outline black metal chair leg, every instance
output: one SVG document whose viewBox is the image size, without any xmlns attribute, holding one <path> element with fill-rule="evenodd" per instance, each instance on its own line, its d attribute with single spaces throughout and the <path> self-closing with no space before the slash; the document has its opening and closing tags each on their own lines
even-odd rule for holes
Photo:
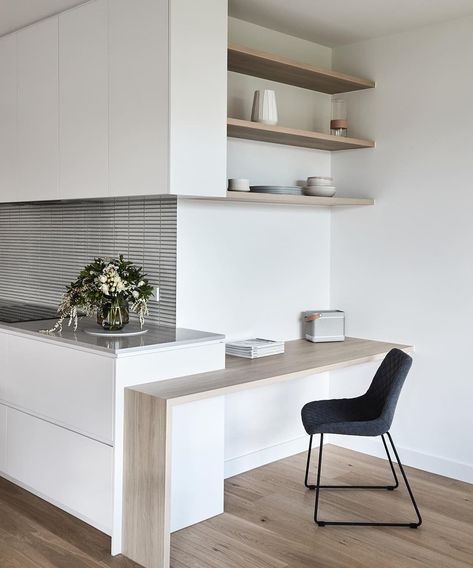
<svg viewBox="0 0 473 568">
<path fill-rule="evenodd" d="M 319 495 L 320 489 L 337 489 L 342 488 L 357 489 L 376 488 L 373 486 L 363 486 L 359 487 L 347 486 L 324 486 L 320 485 L 321 468 L 322 462 L 323 438 L 323 434 L 321 434 L 321 440 L 320 444 L 317 477 L 317 482 L 315 486 L 316 494 L 314 513 L 314 520 L 318 526 L 367 526 L 390 527 L 406 527 L 416 529 L 422 524 L 422 518 L 406 475 L 390 433 L 387 434 L 404 481 L 410 498 L 417 516 L 417 522 L 413 523 L 372 522 L 344 521 L 324 521 L 318 519 Z M 399 484 L 388 448 L 383 435 L 382 438 L 390 464 L 396 483 L 396 488 Z M 388 489 L 391 487 L 382 487 Z"/>
<path fill-rule="evenodd" d="M 317 475 L 316 488 L 315 487 L 316 493 L 314 513 L 314 521 L 320 526 L 324 526 L 325 522 L 317 520 L 318 512 L 320 485 L 321 472 L 323 449 L 323 441 L 324 435 L 323 432 L 320 436 L 320 441 L 318 461 Z"/>
<path fill-rule="evenodd" d="M 415 528 L 419 527 L 422 523 L 422 518 L 414 496 L 412 491 L 402 464 L 392 438 L 388 431 L 387 435 L 394 452 L 397 461 L 403 478 L 407 489 L 418 519 L 417 523 L 410 523 L 411 528 Z"/>
<path fill-rule="evenodd" d="M 384 437 L 383 433 L 381 436 L 384 447 L 387 455 L 392 473 L 395 481 L 395 485 L 391 487 L 387 487 L 388 490 L 393 490 L 399 487 L 399 483 L 395 469 L 391 457 L 389 450 Z"/>
<path fill-rule="evenodd" d="M 309 471 L 312 447 L 313 435 L 310 435 L 310 438 L 308 451 L 306 468 L 305 477 L 304 483 L 306 488 L 312 489 L 316 489 L 314 485 L 309 485 L 308 482 Z"/>
<path fill-rule="evenodd" d="M 320 485 L 320 489 L 362 489 L 385 490 L 393 490 L 399 487 L 399 483 L 389 450 L 383 435 L 381 436 L 393 476 L 395 484 L 386 486 L 382 485 L 358 485 L 354 486 L 338 485 Z M 310 435 L 309 447 L 308 452 L 305 476 L 304 483 L 305 487 L 311 490 L 315 490 L 316 486 L 308 483 L 312 447 L 313 435 Z"/>
</svg>

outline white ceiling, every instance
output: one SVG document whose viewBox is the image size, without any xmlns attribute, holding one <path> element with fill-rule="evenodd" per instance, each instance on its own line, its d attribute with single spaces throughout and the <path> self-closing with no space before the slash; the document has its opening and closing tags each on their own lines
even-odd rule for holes
<svg viewBox="0 0 473 568">
<path fill-rule="evenodd" d="M 473 0 L 229 0 L 230 15 L 265 27 L 332 47 L 400 32 L 473 14 Z"/>
<path fill-rule="evenodd" d="M 60 12 L 79 4 L 84 3 L 85 0 L 0 0 L 0 36 L 19 29 L 42 19 Z"/>
<path fill-rule="evenodd" d="M 473 14 L 473 0 L 229 0 L 230 15 L 251 22 L 292 35 L 330 46 L 340 45 L 382 36 Z M 87 0 L 0 0 L 0 36 L 84 2 Z"/>
</svg>

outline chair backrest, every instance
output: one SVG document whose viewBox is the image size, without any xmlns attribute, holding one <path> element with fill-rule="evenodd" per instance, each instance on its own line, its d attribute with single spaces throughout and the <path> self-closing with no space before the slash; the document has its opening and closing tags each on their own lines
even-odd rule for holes
<svg viewBox="0 0 473 568">
<path fill-rule="evenodd" d="M 392 349 L 385 357 L 377 371 L 368 390 L 365 395 L 367 404 L 375 417 L 383 419 L 389 429 L 392 423 L 399 396 L 404 383 L 412 364 L 412 358 L 401 350 L 397 349 Z"/>
</svg>

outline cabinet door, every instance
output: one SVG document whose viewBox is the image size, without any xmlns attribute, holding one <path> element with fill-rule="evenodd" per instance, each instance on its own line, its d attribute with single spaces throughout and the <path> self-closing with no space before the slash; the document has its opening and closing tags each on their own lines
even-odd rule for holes
<svg viewBox="0 0 473 568">
<path fill-rule="evenodd" d="M 112 521 L 112 475 L 113 449 L 108 446 L 13 409 L 7 407 L 7 424 L 6 469 L 5 473 L 42 497 L 77 516 L 101 530 L 110 534 Z"/>
<path fill-rule="evenodd" d="M 16 35 L 12 34 L 0 39 L 0 163 L 0 202 L 14 201 L 16 197 L 17 182 L 16 173 L 17 129 L 17 83 L 16 60 Z"/>
<path fill-rule="evenodd" d="M 227 60 L 227 2 L 220 0 L 171 0 L 170 5 L 170 156 L 171 163 L 170 178 L 170 190 L 173 194 L 224 196 L 226 189 L 226 170 Z"/>
<path fill-rule="evenodd" d="M 20 31 L 17 35 L 18 67 L 18 201 L 58 199 L 58 18 L 50 18 Z"/>
<path fill-rule="evenodd" d="M 3 405 L 0 404 L 0 472 L 5 472 L 6 466 L 6 434 L 7 430 L 6 426 L 7 414 L 7 408 Z"/>
<path fill-rule="evenodd" d="M 163 0 L 113 0 L 110 4 L 110 186 L 112 195 L 139 195 L 168 193 L 168 132 L 169 128 L 168 113 L 168 2 Z"/>
<path fill-rule="evenodd" d="M 108 195 L 108 17 L 106 0 L 96 0 L 59 15 L 59 50 L 60 180 L 60 198 L 102 197 Z"/>
</svg>

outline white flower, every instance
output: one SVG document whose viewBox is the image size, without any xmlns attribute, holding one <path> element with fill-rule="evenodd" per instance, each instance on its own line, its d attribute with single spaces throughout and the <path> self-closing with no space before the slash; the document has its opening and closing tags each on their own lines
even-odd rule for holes
<svg viewBox="0 0 473 568">
<path fill-rule="evenodd" d="M 106 283 L 107 281 L 107 277 L 103 275 L 99 277 L 99 281 L 102 283 Z"/>
<path fill-rule="evenodd" d="M 136 290 L 135 289 L 132 293 L 133 297 L 136 299 L 138 299 L 140 295 L 138 291 Z"/>
<path fill-rule="evenodd" d="M 125 284 L 124 286 L 123 282 L 119 282 L 116 287 L 118 292 L 121 292 L 125 290 Z"/>
<path fill-rule="evenodd" d="M 145 284 L 143 280 L 141 280 L 138 284 L 137 286 L 140 287 L 144 285 Z"/>
<path fill-rule="evenodd" d="M 107 284 L 103 284 L 101 287 L 102 292 L 106 295 L 109 295 L 109 288 Z"/>
</svg>

